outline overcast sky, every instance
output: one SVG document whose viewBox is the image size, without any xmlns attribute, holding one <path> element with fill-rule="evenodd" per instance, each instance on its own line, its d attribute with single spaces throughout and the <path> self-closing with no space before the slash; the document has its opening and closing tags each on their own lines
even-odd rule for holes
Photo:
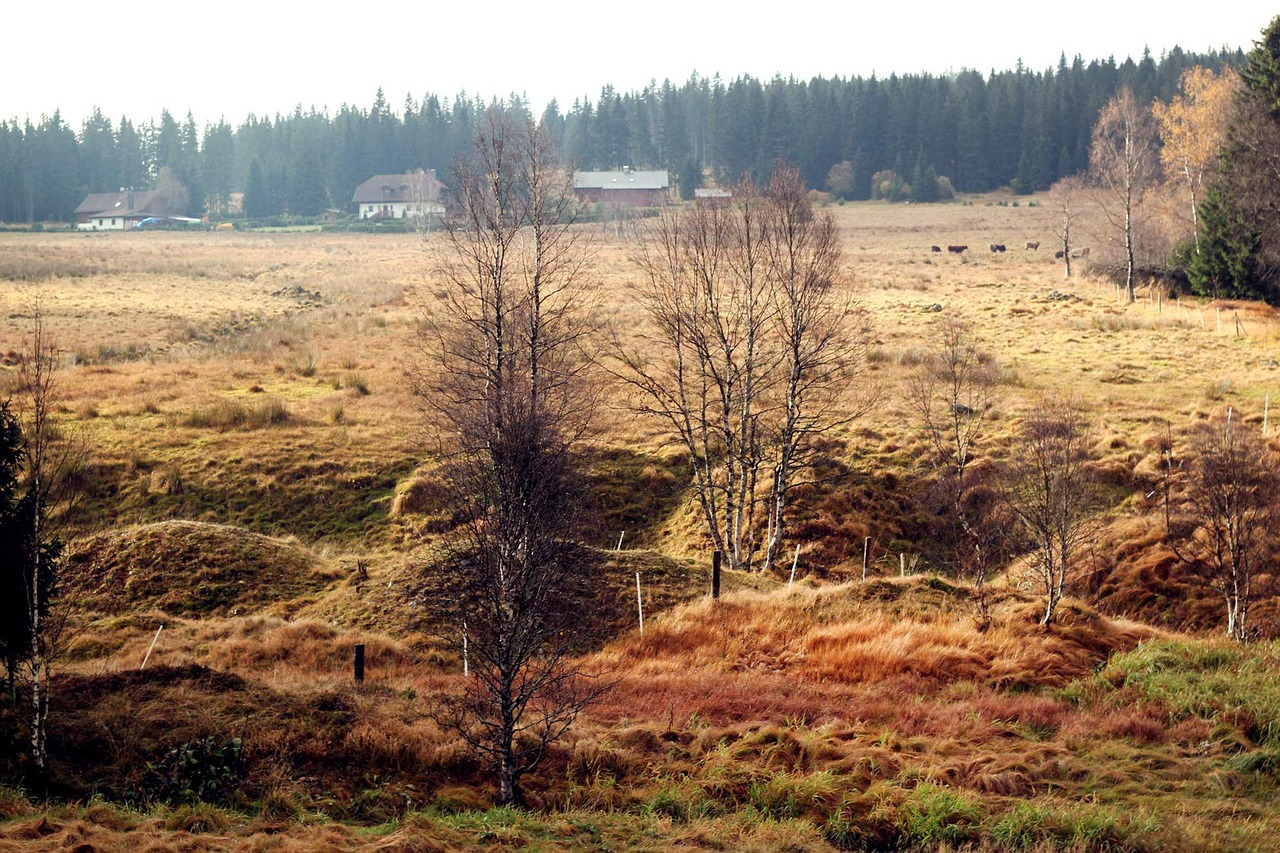
<svg viewBox="0 0 1280 853">
<path fill-rule="evenodd" d="M 538 111 L 554 97 L 565 110 L 577 96 L 595 100 L 606 83 L 621 91 L 638 90 L 651 80 L 683 83 L 693 71 L 708 76 L 859 76 L 1013 68 L 1018 60 L 1036 71 L 1055 66 L 1059 55 L 1123 59 L 1149 49 L 1157 58 L 1175 45 L 1192 52 L 1227 46 L 1249 49 L 1278 9 L 1260 0 L 1159 4 L 1122 0 L 1025 3 L 1012 0 L 934 2 L 846 0 L 739 3 L 659 0 L 630 4 L 600 0 L 496 2 L 379 0 L 297 4 L 278 0 L 114 3 L 67 0 L 40 3 L 10 1 L 3 13 L 5 75 L 0 88 L 0 118 L 38 118 L 57 109 L 75 129 L 96 105 L 115 122 L 122 114 L 141 124 L 167 109 L 180 118 L 190 110 L 200 125 L 223 116 L 236 125 L 248 114 L 273 115 L 296 106 L 334 111 L 345 103 L 368 108 L 380 86 L 397 112 L 408 95 L 525 95 Z"/>
</svg>

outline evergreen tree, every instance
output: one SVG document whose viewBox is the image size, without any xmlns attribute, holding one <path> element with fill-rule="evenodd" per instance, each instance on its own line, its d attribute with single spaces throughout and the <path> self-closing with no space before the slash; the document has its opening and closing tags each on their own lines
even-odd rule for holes
<svg viewBox="0 0 1280 853">
<path fill-rule="evenodd" d="M 911 191 L 911 201 L 918 203 L 924 203 L 937 201 L 939 196 L 937 175 L 932 165 L 927 162 L 922 148 L 918 151 L 910 183 Z"/>
<path fill-rule="evenodd" d="M 243 194 L 243 211 L 245 216 L 255 218 L 268 215 L 271 211 L 270 202 L 262 165 L 256 158 L 250 166 Z"/>
<path fill-rule="evenodd" d="M 1196 252 L 1190 242 L 1179 248 L 1180 255 L 1193 291 L 1201 295 L 1216 298 L 1264 299 L 1274 303 L 1279 295 L 1275 290 L 1274 271 L 1264 269 L 1261 234 L 1256 224 L 1246 217 L 1245 213 L 1227 199 L 1218 185 L 1212 185 L 1206 192 L 1199 206 L 1200 236 L 1200 251 Z"/>
<path fill-rule="evenodd" d="M 1267 26 L 1240 74 L 1242 81 L 1217 177 L 1205 193 L 1199 209 L 1199 254 L 1184 252 L 1182 257 L 1191 283 L 1198 293 L 1261 299 L 1280 305 L 1280 213 L 1274 201 L 1280 197 L 1280 15 Z"/>
</svg>

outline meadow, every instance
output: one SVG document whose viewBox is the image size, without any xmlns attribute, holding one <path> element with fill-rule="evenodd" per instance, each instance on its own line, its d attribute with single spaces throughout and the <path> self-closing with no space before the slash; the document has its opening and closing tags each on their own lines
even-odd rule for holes
<svg viewBox="0 0 1280 853">
<path fill-rule="evenodd" d="M 434 310 L 433 243 L 414 235 L 208 232 L 0 234 L 0 395 L 17 391 L 15 363 L 37 311 L 63 352 L 56 396 L 60 431 L 82 436 L 91 452 L 66 529 L 70 548 L 63 595 L 69 609 L 50 720 L 54 786 L 46 793 L 0 788 L 0 849 L 193 850 L 697 849 L 1268 850 L 1280 825 L 1280 656 L 1270 639 L 1243 646 L 1220 640 L 1221 607 L 1184 575 L 1159 540 L 1157 479 L 1165 438 L 1226 414 L 1261 429 L 1280 373 L 1280 317 L 1265 306 L 1196 300 L 1144 285 L 1129 305 L 1106 277 L 1102 229 L 1084 221 L 1076 243 L 1094 248 L 1067 280 L 1053 254 L 1058 215 L 1045 198 L 993 195 L 949 205 L 852 204 L 833 207 L 845 245 L 846 286 L 874 322 L 868 364 L 846 393 L 871 411 L 830 436 L 829 463 L 840 476 L 802 501 L 797 580 L 730 573 L 721 600 L 710 602 L 708 549 L 687 489 L 688 467 L 654 422 L 637 418 L 627 389 L 600 378 L 605 403 L 588 451 L 596 540 L 582 542 L 594 665 L 619 681 L 529 780 L 531 811 L 494 809 L 483 768 L 428 717 L 425 699 L 458 683 L 461 663 L 427 639 L 422 605 L 449 511 L 431 481 L 432 434 L 407 381 L 424 315 Z M 1010 456 L 1017 419 L 1045 395 L 1080 399 L 1093 421 L 1094 468 L 1109 496 L 1104 525 L 1058 627 L 1039 629 L 1037 599 L 1014 561 L 994 582 L 991 626 L 975 622 L 970 588 L 928 563 L 916 501 L 928 452 L 904 385 L 950 319 L 967 321 L 999 370 L 988 453 Z M 591 306 L 604 325 L 640 330 L 631 239 L 592 229 Z M 211 803 L 172 795 L 174 761 L 195 754 Z M 368 681 L 351 684 L 351 645 L 367 645 Z M 647 631 L 635 631 L 633 575 L 643 578 Z M 1274 634 L 1276 610 L 1263 601 L 1255 619 Z M 865 540 L 871 577 L 860 578 Z M 965 254 L 930 251 L 967 243 Z"/>
</svg>

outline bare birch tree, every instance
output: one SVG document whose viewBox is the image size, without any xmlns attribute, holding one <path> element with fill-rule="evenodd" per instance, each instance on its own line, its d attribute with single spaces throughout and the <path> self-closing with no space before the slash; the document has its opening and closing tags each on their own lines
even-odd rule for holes
<svg viewBox="0 0 1280 853">
<path fill-rule="evenodd" d="M 1102 210 L 1112 229 L 1120 235 L 1125 262 L 1125 286 L 1129 302 L 1135 302 L 1135 244 L 1145 194 L 1159 175 L 1159 162 L 1155 147 L 1155 125 L 1149 109 L 1141 105 L 1128 87 L 1124 87 L 1103 107 L 1093 131 L 1090 153 L 1090 172 L 1103 188 Z"/>
<path fill-rule="evenodd" d="M 429 424 L 437 430 L 442 481 L 462 519 L 446 544 L 450 575 L 431 607 L 440 640 L 469 657 L 471 674 L 460 693 L 441 696 L 431 706 L 436 720 L 457 732 L 495 770 L 500 804 L 521 802 L 520 781 L 604 688 L 575 655 L 576 619 L 567 594 L 574 582 L 573 540 L 582 487 L 575 444 L 589 420 L 591 401 L 580 345 L 587 334 L 581 273 L 587 248 L 574 224 L 569 175 L 560 168 L 546 132 L 524 117 L 493 109 L 483 119 L 470 156 L 457 166 L 456 206 L 443 226 L 436 276 L 444 294 L 423 322 L 414 379 Z"/>
<path fill-rule="evenodd" d="M 1079 552 L 1092 534 L 1096 500 L 1094 486 L 1087 467 L 1090 430 L 1084 411 L 1073 400 L 1056 400 L 1045 398 L 1020 423 L 1014 470 L 1004 485 L 1005 499 L 1034 545 L 1033 573 L 1045 597 L 1045 609 L 1040 624 L 1047 626 L 1053 622 Z"/>
<path fill-rule="evenodd" d="M 640 334 L 640 346 L 614 346 L 623 367 L 619 374 L 642 393 L 641 411 L 666 421 L 689 457 L 697 496 L 713 546 L 727 556 L 730 568 L 749 571 L 756 546 L 754 529 L 755 491 L 765 448 L 760 417 L 777 358 L 764 346 L 773 311 L 768 264 L 763 243 L 764 205 L 752 185 L 744 184 L 735 189 L 735 204 L 664 208 L 643 234 L 637 257 L 644 279 L 637 295 L 650 323 Z"/>
<path fill-rule="evenodd" d="M 1050 197 L 1060 213 L 1059 226 L 1060 248 L 1057 253 L 1064 262 L 1064 279 L 1070 279 L 1072 272 L 1071 266 L 1072 256 L 1072 231 L 1080 211 L 1081 203 L 1084 197 L 1084 186 L 1080 176 L 1070 176 L 1057 181 L 1050 189 Z"/>
<path fill-rule="evenodd" d="M 768 188 L 769 231 L 767 243 L 774 286 L 774 339 L 781 350 L 778 413 L 774 418 L 773 467 L 769 495 L 764 572 L 774 568 L 787 533 L 787 518 L 792 490 L 811 481 L 804 476 L 811 469 L 814 455 L 813 439 L 867 412 L 874 399 L 874 390 L 864 386 L 864 394 L 846 393 L 851 382 L 865 371 L 870 338 L 868 317 L 853 301 L 836 293 L 841 277 L 842 252 L 834 218 L 828 213 L 815 213 L 796 167 L 780 163 L 773 172 Z"/>
<path fill-rule="evenodd" d="M 945 320 L 937 328 L 934 348 L 909 378 L 907 393 L 931 450 L 930 460 L 940 501 L 957 571 L 973 583 L 980 624 L 989 621 L 985 580 L 1008 538 L 989 488 L 973 470 L 999 373 L 996 364 L 979 347 L 970 325 L 959 320 Z"/>
<path fill-rule="evenodd" d="M 1226 613 L 1225 633 L 1231 638 L 1242 642 L 1250 637 L 1248 619 L 1252 603 L 1258 598 L 1260 578 L 1268 571 L 1266 559 L 1280 511 L 1280 458 L 1258 434 L 1239 424 L 1205 425 L 1192 436 L 1189 469 L 1185 479 L 1185 498 L 1177 514 L 1167 522 L 1175 553 L 1198 573 L 1206 586 L 1222 598 Z"/>
<path fill-rule="evenodd" d="M 865 410 L 867 398 L 846 393 L 849 382 L 866 365 L 866 316 L 836 294 L 841 258 L 837 232 L 831 217 L 814 214 L 795 169 L 780 165 L 764 196 L 748 181 L 735 188 L 732 202 L 664 209 L 642 234 L 637 259 L 644 276 L 638 298 L 648 320 L 634 345 L 616 341 L 617 373 L 641 393 L 640 411 L 664 420 L 687 454 L 693 471 L 694 488 L 712 545 L 727 555 L 731 569 L 751 570 L 758 550 L 758 528 L 764 523 L 764 569 L 773 568 L 785 537 L 791 494 L 812 462 L 813 438 Z M 770 474 L 763 523 L 758 516 L 761 471 Z"/>
<path fill-rule="evenodd" d="M 54 405 L 61 355 L 48 333 L 40 306 L 34 308 L 32 326 L 19 369 L 19 386 L 15 406 L 21 439 L 19 495 L 5 538 L 15 553 L 24 622 L 12 636 L 26 641 L 25 654 L 15 648 L 9 665 L 17 664 L 21 686 L 26 692 L 28 751 L 34 766 L 44 768 L 47 762 L 47 724 L 52 662 L 62 620 L 54 608 L 62 555 L 60 527 L 75 500 L 74 475 L 83 463 L 85 450 L 78 435 L 61 430 L 54 422 Z"/>
</svg>

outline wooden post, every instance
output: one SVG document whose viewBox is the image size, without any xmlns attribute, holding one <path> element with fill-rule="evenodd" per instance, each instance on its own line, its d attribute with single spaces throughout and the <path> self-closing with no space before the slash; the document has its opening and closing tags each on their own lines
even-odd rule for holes
<svg viewBox="0 0 1280 853">
<path fill-rule="evenodd" d="M 713 553 L 712 580 L 712 599 L 718 599 L 720 595 L 722 551 L 716 549 Z"/>
<path fill-rule="evenodd" d="M 641 638 L 643 638 L 644 632 L 643 607 L 641 588 L 640 572 L 635 572 L 637 596 L 639 630 Z"/>
<path fill-rule="evenodd" d="M 900 577 L 906 577 L 906 571 L 905 552 L 900 552 Z"/>
<path fill-rule="evenodd" d="M 797 544 L 794 555 L 788 585 L 788 592 L 790 592 L 794 581 L 800 549 L 800 545 Z"/>
<path fill-rule="evenodd" d="M 1162 313 L 1162 291 L 1158 291 L 1156 299 L 1157 313 L 1160 314 Z"/>
<path fill-rule="evenodd" d="M 363 684 L 365 672 L 365 645 L 361 643 L 354 644 L 354 680 L 357 685 Z"/>
<path fill-rule="evenodd" d="M 145 669 L 153 650 L 164 627 L 163 622 L 159 627 L 148 650 L 140 667 L 140 670 Z"/>
<path fill-rule="evenodd" d="M 624 535 L 625 537 L 625 529 L 619 533 L 620 534 L 617 545 L 615 549 L 616 551 L 620 551 L 622 546 Z"/>
<path fill-rule="evenodd" d="M 1237 337 L 1247 336 L 1243 329 L 1243 326 L 1237 312 L 1233 312 Z"/>
<path fill-rule="evenodd" d="M 1216 326 L 1217 334 L 1221 335 L 1221 308 L 1215 305 Z"/>
<path fill-rule="evenodd" d="M 864 538 L 864 550 L 862 564 L 862 580 L 866 581 L 868 572 L 868 567 L 869 545 L 870 537 L 868 536 Z"/>
</svg>

